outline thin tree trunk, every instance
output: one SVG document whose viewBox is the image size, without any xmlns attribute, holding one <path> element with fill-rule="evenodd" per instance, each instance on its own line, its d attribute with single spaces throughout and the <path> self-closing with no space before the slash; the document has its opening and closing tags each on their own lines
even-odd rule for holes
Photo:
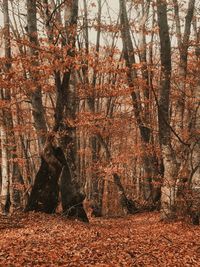
<svg viewBox="0 0 200 267">
<path fill-rule="evenodd" d="M 190 116 L 190 110 L 185 109 L 186 97 L 187 76 L 188 70 L 188 52 L 190 35 L 191 31 L 191 27 L 195 6 L 195 0 L 188 0 L 188 6 L 187 13 L 185 19 L 185 23 L 183 35 L 181 31 L 181 26 L 179 10 L 179 4 L 177 0 L 173 0 L 175 17 L 177 38 L 178 42 L 178 46 L 180 58 L 179 60 L 178 71 L 179 76 L 178 77 L 178 98 L 177 98 L 174 112 L 176 120 L 175 122 L 174 129 L 177 135 L 183 140 L 184 133 L 188 130 L 188 137 L 190 130 L 188 126 L 188 120 Z M 189 174 L 187 178 L 186 175 L 181 173 L 182 171 L 189 173 L 191 168 L 190 163 L 190 148 L 184 144 L 179 141 L 175 142 L 176 147 L 176 151 L 180 151 L 176 155 L 176 159 L 178 163 L 177 167 L 179 172 L 178 190 L 178 194 L 184 194 L 184 189 L 186 185 L 189 185 Z M 180 209 L 183 207 L 177 207 Z"/>
<path fill-rule="evenodd" d="M 9 192 L 11 204 L 11 209 L 13 210 L 17 209 L 21 207 L 21 200 L 22 192 L 16 188 L 21 184 L 23 184 L 23 181 L 17 160 L 17 156 L 16 141 L 15 134 L 13 128 L 13 117 L 12 112 L 10 107 L 11 99 L 11 94 L 9 89 L 1 89 L 1 99 L 8 102 L 8 106 L 2 109 L 1 114 L 3 123 L 2 128 L 6 137 L 4 139 L 7 143 L 7 155 L 6 157 L 8 161 L 7 166 L 8 164 L 9 182 Z M 10 21 L 8 5 L 8 0 L 3 0 L 4 18 L 4 30 L 5 28 L 4 37 L 4 45 L 5 57 L 7 61 L 5 65 L 5 78 L 9 79 L 9 75 L 12 65 L 11 47 L 10 32 Z"/>
<path fill-rule="evenodd" d="M 35 90 L 31 88 L 32 92 L 31 91 L 30 96 L 32 107 L 32 113 L 34 120 L 35 128 L 37 133 L 38 139 L 39 150 L 41 151 L 45 143 L 47 130 L 46 122 L 45 117 L 45 113 L 44 108 L 42 102 L 42 92 L 41 87 L 39 81 L 39 71 L 35 71 L 30 73 L 31 78 L 34 82 L 36 86 Z M 37 34 L 37 19 L 36 0 L 28 0 L 26 1 L 27 7 L 27 19 L 28 35 L 30 43 L 30 45 L 29 52 L 33 59 L 33 63 L 35 67 L 39 65 L 38 59 L 39 61 L 38 54 L 38 48 L 39 44 Z"/>
<path fill-rule="evenodd" d="M 9 177 L 8 164 L 8 160 L 7 143 L 7 139 L 5 129 L 1 126 L 0 130 L 1 138 L 1 175 L 2 179 L 1 196 L 1 211 L 3 214 L 7 214 L 9 211 L 10 204 L 9 187 Z"/>
<path fill-rule="evenodd" d="M 152 181 L 154 174 L 155 176 L 155 166 L 154 161 L 147 153 L 148 148 L 151 141 L 151 137 L 152 133 L 149 124 L 149 112 L 145 112 L 145 121 L 142 115 L 143 112 L 141 104 L 140 95 L 137 91 L 137 87 L 134 83 L 136 82 L 137 78 L 137 71 L 133 66 L 136 62 L 134 49 L 130 33 L 130 29 L 127 14 L 125 0 L 119 0 L 120 6 L 121 33 L 122 34 L 123 50 L 124 57 L 128 71 L 127 75 L 129 87 L 133 90 L 131 94 L 133 106 L 134 113 L 140 133 L 141 141 L 142 141 L 143 157 L 144 179 L 144 195 L 145 199 L 150 200 L 153 194 Z M 145 94 L 145 98 L 149 99 L 148 87 Z M 143 55 L 142 59 L 146 61 L 145 51 L 143 51 Z M 147 73 L 145 69 L 143 69 L 143 74 L 146 78 Z M 145 43 L 144 36 L 142 36 L 143 40 L 142 41 L 143 47 Z M 147 80 L 147 86 L 148 84 L 148 78 Z"/>
<path fill-rule="evenodd" d="M 90 112 L 94 114 L 97 112 L 96 107 L 96 99 L 95 95 L 96 95 L 97 72 L 95 68 L 98 66 L 99 58 L 100 42 L 101 32 L 100 23 L 101 25 L 102 7 L 102 1 L 98 0 L 98 14 L 97 21 L 98 27 L 96 36 L 95 57 L 95 62 L 94 73 L 92 79 L 92 94 L 87 99 L 87 105 Z M 102 212 L 102 203 L 103 183 L 99 183 L 99 178 L 95 171 L 92 170 L 90 175 L 91 176 L 87 178 L 91 180 L 90 181 L 89 183 L 91 187 L 90 189 L 91 193 L 90 201 L 92 202 L 93 208 L 96 212 L 96 215 L 100 216 Z M 97 136 L 93 135 L 89 138 L 90 145 L 92 150 L 92 164 L 96 164 L 98 162 L 99 158 L 99 144 Z M 85 43 L 87 56 L 89 53 L 89 39 L 87 13 L 87 5 L 86 0 L 84 0 L 85 23 Z M 89 85 L 88 69 L 88 62 L 86 62 L 86 67 L 82 68 L 83 74 L 83 82 L 88 85 Z"/>
<path fill-rule="evenodd" d="M 162 153 L 164 169 L 164 175 L 162 188 L 161 205 L 161 218 L 165 219 L 174 216 L 175 194 L 175 180 L 177 176 L 177 164 L 174 152 L 171 145 L 171 139 L 169 123 L 170 123 L 169 107 L 170 99 L 170 92 L 171 70 L 171 46 L 170 42 L 168 22 L 167 15 L 167 5 L 166 1 L 157 0 L 157 11 L 159 31 L 160 41 L 161 49 L 160 47 L 161 63 L 160 91 L 159 105 L 158 108 L 159 134 L 159 136 Z"/>
<path fill-rule="evenodd" d="M 192 144 L 192 169 L 191 167 L 192 175 L 192 183 L 194 183 L 194 187 L 197 186 L 200 190 L 200 138 L 199 136 L 200 122 L 200 79 L 198 77 L 197 84 L 194 89 L 193 96 L 195 100 L 194 107 L 194 111 L 192 115 L 191 122 L 192 120 L 191 130 L 192 128 L 191 136 L 193 141 Z M 199 29 L 195 31 L 197 44 L 196 52 L 197 62 L 200 63 L 200 52 L 199 48 L 200 40 L 200 26 Z M 198 71 L 199 72 L 200 71 L 200 67 L 199 66 Z"/>
<path fill-rule="evenodd" d="M 182 36 L 181 29 L 181 25 L 179 15 L 179 9 L 178 2 L 177 0 L 173 0 L 174 5 L 175 17 L 176 26 L 176 30 L 178 41 L 178 45 L 180 57 L 179 68 L 179 83 L 178 87 L 179 93 L 178 98 L 176 102 L 176 119 L 175 130 L 177 134 L 182 135 L 184 123 L 184 119 L 185 99 L 185 91 L 187 72 L 188 51 L 190 34 L 191 30 L 191 24 L 192 22 L 195 5 L 195 0 L 189 0 L 187 13 L 185 19 L 185 26 L 183 35 Z"/>
<path fill-rule="evenodd" d="M 190 148 L 190 153 L 191 151 L 190 158 L 190 174 L 189 185 L 191 186 L 193 194 L 192 207 L 192 218 L 193 224 L 198 225 L 199 225 L 200 215 L 200 138 L 199 136 L 200 122 L 200 80 L 198 77 L 197 80 L 197 84 L 194 88 L 193 94 L 193 98 L 195 99 L 193 112 L 190 115 L 191 126 L 190 127 L 190 134 L 192 142 Z M 195 26 L 194 29 L 196 37 L 197 46 L 196 51 L 197 63 L 199 67 L 200 59 L 199 47 L 200 41 L 200 27 L 198 30 Z M 200 69 L 198 66 L 197 73 L 199 73 Z"/>
</svg>

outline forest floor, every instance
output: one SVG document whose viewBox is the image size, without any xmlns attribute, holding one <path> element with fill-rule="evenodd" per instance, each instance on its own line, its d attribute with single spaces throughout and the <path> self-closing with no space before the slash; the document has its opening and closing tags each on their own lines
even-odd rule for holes
<svg viewBox="0 0 200 267">
<path fill-rule="evenodd" d="M 101 219 L 92 218 L 90 224 L 86 224 L 76 221 L 68 220 L 58 215 L 47 215 L 39 213 L 23 213 L 14 216 L 6 217 L 0 216 L 0 266 L 47 266 L 72 266 L 76 267 L 83 266 L 113 267 L 122 266 L 159 266 L 163 267 L 168 266 L 178 266 L 182 267 L 187 266 L 200 266 L 200 227 L 191 225 L 187 222 L 179 221 L 168 223 L 160 222 L 158 213 L 146 213 L 129 216 L 125 218 L 109 219 Z"/>
</svg>

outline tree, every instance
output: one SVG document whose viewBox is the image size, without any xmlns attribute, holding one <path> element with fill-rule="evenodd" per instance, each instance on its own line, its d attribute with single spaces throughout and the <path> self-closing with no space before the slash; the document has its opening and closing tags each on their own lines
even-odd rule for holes
<svg viewBox="0 0 200 267">
<path fill-rule="evenodd" d="M 160 41 L 161 49 L 160 47 L 161 63 L 162 70 L 161 68 L 160 87 L 160 96 L 158 109 L 159 129 L 159 135 L 163 161 L 164 169 L 164 173 L 162 189 L 161 208 L 163 218 L 169 217 L 173 216 L 173 210 L 175 203 L 175 179 L 177 175 L 177 165 L 175 155 L 171 143 L 171 131 L 169 126 L 170 120 L 169 112 L 170 98 L 170 89 L 171 71 L 172 67 L 171 62 L 171 47 L 169 33 L 169 29 L 167 17 L 167 5 L 166 1 L 161 1 L 157 0 L 157 11 L 159 31 Z"/>
<path fill-rule="evenodd" d="M 36 87 L 34 88 L 30 94 L 30 98 L 32 106 L 32 112 L 34 120 L 36 130 L 38 135 L 39 148 L 40 152 L 43 146 L 44 146 L 46 137 L 47 129 L 44 111 L 42 100 L 42 92 L 41 87 L 39 83 L 39 72 L 37 71 L 37 67 L 39 64 L 38 52 L 39 46 L 37 28 L 37 17 L 36 4 L 36 0 L 27 0 L 27 22 L 28 36 L 30 43 L 30 49 L 29 47 L 31 59 L 33 66 L 33 71 L 30 72 L 31 79 L 33 80 Z"/>
<path fill-rule="evenodd" d="M 147 8 L 143 14 L 141 27 L 142 29 L 142 42 L 140 45 L 142 46 L 141 53 L 142 75 L 145 82 L 144 97 L 146 107 L 144 111 L 141 103 L 141 95 L 139 92 L 137 84 L 138 82 L 137 63 L 135 57 L 135 53 L 131 37 L 128 20 L 125 1 L 124 0 L 120 0 L 120 8 L 121 30 L 123 46 L 123 55 L 126 63 L 127 69 L 127 77 L 129 86 L 131 89 L 131 94 L 134 113 L 140 133 L 142 145 L 143 155 L 144 179 L 144 191 L 145 199 L 154 201 L 159 199 L 159 189 L 155 195 L 152 185 L 155 178 L 159 173 L 158 164 L 155 153 L 151 157 L 148 149 L 151 143 L 152 135 L 152 129 L 150 129 L 149 113 L 150 111 L 148 107 L 149 103 L 149 89 L 150 91 L 149 77 L 147 69 L 147 64 L 145 42 L 145 34 L 144 30 L 146 17 L 147 15 L 148 18 L 149 2 L 147 2 Z"/>
<path fill-rule="evenodd" d="M 69 66 L 69 70 L 64 70 L 62 74 L 58 71 L 54 71 L 57 96 L 54 116 L 55 120 L 52 130 L 53 130 L 53 134 L 47 139 L 44 145 L 44 136 L 41 137 L 41 144 L 43 145 L 43 149 L 41 157 L 41 165 L 35 179 L 34 183 L 26 209 L 27 211 L 30 210 L 43 211 L 49 213 L 55 212 L 58 202 L 59 188 L 58 183 L 60 177 L 61 189 L 61 197 L 63 209 L 63 213 L 68 216 L 80 218 L 84 221 L 88 221 L 87 217 L 82 204 L 84 197 L 78 190 L 73 183 L 76 173 L 76 151 L 74 147 L 75 143 L 76 135 L 73 127 L 66 125 L 66 135 L 61 138 L 60 147 L 55 145 L 55 134 L 63 129 L 65 115 L 68 120 L 73 119 L 75 104 L 75 93 L 70 91 L 70 81 L 72 70 L 72 66 Z M 62 45 L 67 47 L 67 52 L 66 56 L 70 58 L 74 56 L 75 42 L 75 30 L 77 21 L 78 7 L 78 1 L 76 0 L 65 5 L 65 27 L 66 31 L 61 33 L 65 34 L 62 38 Z M 37 27 L 36 22 L 36 1 L 31 1 L 27 0 L 28 21 L 28 25 L 30 40 L 35 47 L 33 51 L 31 48 L 31 54 L 35 55 L 38 44 L 38 40 L 36 38 Z M 37 112 L 34 117 L 36 126 L 36 130 L 46 130 L 45 122 L 40 121 L 37 115 L 42 113 L 43 121 L 44 119 L 44 115 L 41 94 L 41 89 L 39 86 L 37 90 L 37 95 L 32 94 L 32 103 L 36 104 L 34 107 Z M 37 85 L 38 79 L 38 74 L 36 71 L 35 81 Z M 68 153 L 66 159 L 63 152 L 67 149 Z M 45 8 L 48 9 L 48 2 L 45 2 Z M 52 41 L 51 35 L 48 41 Z"/>
<path fill-rule="evenodd" d="M 2 165 L 2 185 L 1 196 L 2 212 L 4 213 L 9 212 L 11 205 L 11 211 L 21 207 L 21 198 L 22 196 L 19 189 L 20 185 L 23 184 L 23 179 L 21 175 L 18 163 L 17 155 L 16 140 L 14 131 L 13 120 L 13 116 L 12 111 L 10 106 L 11 98 L 11 92 L 10 88 L 2 88 L 0 94 L 1 92 L 1 100 L 8 104 L 2 108 L 1 113 L 1 127 Z M 8 0 L 3 1 L 4 15 L 4 49 L 5 57 L 4 78 L 9 80 L 12 76 L 12 66 L 11 43 L 10 26 L 10 22 L 8 6 Z"/>
</svg>

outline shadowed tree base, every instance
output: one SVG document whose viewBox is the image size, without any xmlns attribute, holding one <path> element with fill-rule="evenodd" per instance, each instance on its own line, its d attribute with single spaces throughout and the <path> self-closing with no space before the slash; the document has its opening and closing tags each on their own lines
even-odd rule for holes
<svg viewBox="0 0 200 267">
<path fill-rule="evenodd" d="M 72 183 L 72 181 L 70 171 L 68 164 L 67 164 L 63 167 L 60 179 L 61 187 L 61 198 L 63 211 L 63 215 L 68 216 L 66 217 L 76 218 L 80 219 L 85 222 L 89 222 L 87 215 L 83 207 L 83 200 L 85 199 L 85 195 L 79 192 L 79 191 L 75 184 Z"/>
<path fill-rule="evenodd" d="M 134 214 L 138 211 L 133 200 L 127 198 L 126 194 L 121 182 L 120 176 L 118 174 L 114 173 L 113 175 L 115 184 L 117 185 L 119 192 L 119 193 L 121 196 L 121 205 L 126 209 L 128 214 Z"/>
<path fill-rule="evenodd" d="M 47 144 L 41 157 L 41 165 L 39 170 L 36 176 L 35 180 L 25 211 L 38 211 L 48 213 L 54 213 L 56 209 L 58 204 L 59 192 L 59 179 L 61 179 L 61 196 L 63 211 L 63 213 L 69 217 L 76 218 L 85 222 L 89 222 L 85 211 L 83 207 L 83 203 L 84 197 L 76 188 L 72 183 L 72 179 L 70 171 L 62 149 L 53 147 L 51 144 Z"/>
<path fill-rule="evenodd" d="M 51 213 L 55 212 L 58 202 L 59 189 L 58 182 L 59 177 L 61 170 L 59 167 L 57 170 L 57 175 L 52 176 L 51 172 L 50 172 L 48 163 L 45 161 L 43 157 L 41 159 L 41 165 L 39 170 L 36 176 L 34 184 L 27 204 L 25 211 L 39 211 L 47 213 Z"/>
</svg>

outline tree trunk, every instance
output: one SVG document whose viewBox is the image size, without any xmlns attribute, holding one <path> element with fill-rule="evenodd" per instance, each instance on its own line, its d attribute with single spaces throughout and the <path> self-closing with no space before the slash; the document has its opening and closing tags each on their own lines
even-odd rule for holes
<svg viewBox="0 0 200 267">
<path fill-rule="evenodd" d="M 80 188 L 74 183 L 72 181 L 72 176 L 68 164 L 66 163 L 62 170 L 60 181 L 61 189 L 61 197 L 63 212 L 64 215 L 71 218 L 77 218 L 85 222 L 89 222 L 88 218 L 83 206 L 83 200 L 85 199 L 85 195 L 84 194 L 80 192 Z"/>
<path fill-rule="evenodd" d="M 151 144 L 152 131 L 149 125 L 149 112 L 144 111 L 145 115 L 143 117 L 143 112 L 141 104 L 140 94 L 138 93 L 137 86 L 137 72 L 133 65 L 136 63 L 134 49 L 131 37 L 125 1 L 124 0 L 120 0 L 120 13 L 121 27 L 121 31 L 123 46 L 123 53 L 127 68 L 128 68 L 127 79 L 128 77 L 128 84 L 132 91 L 131 95 L 134 113 L 136 119 L 140 134 L 142 145 L 142 152 L 143 156 L 142 157 L 144 173 L 144 198 L 147 200 L 157 199 L 158 194 L 153 193 L 153 188 L 152 184 L 153 180 L 153 177 L 158 175 L 159 171 L 155 167 L 155 162 L 156 156 L 151 156 L 147 153 L 150 142 Z M 146 88 L 145 93 L 145 98 L 149 99 L 148 92 L 149 88 L 148 85 L 147 70 L 143 70 L 143 74 L 147 80 Z M 144 51 L 142 59 L 146 61 L 146 56 Z M 143 36 L 142 44 L 144 45 L 145 41 Z M 144 17 L 147 15 L 145 13 Z"/>
<path fill-rule="evenodd" d="M 160 41 L 161 49 L 160 47 L 161 63 L 160 91 L 160 97 L 158 105 L 159 136 L 163 160 L 164 169 L 164 173 L 162 189 L 161 204 L 161 218 L 164 219 L 169 218 L 174 216 L 175 196 L 175 185 L 177 174 L 177 170 L 178 168 L 174 152 L 171 145 L 170 124 L 169 108 L 170 98 L 169 100 L 170 94 L 171 66 L 171 48 L 167 16 L 167 5 L 166 1 L 157 0 L 157 10 L 159 31 Z"/>
<path fill-rule="evenodd" d="M 4 145 L 6 145 L 7 155 L 7 161 L 8 170 L 7 168 L 9 179 L 9 190 L 11 210 L 14 210 L 22 207 L 22 191 L 18 189 L 19 185 L 23 185 L 23 179 L 21 175 L 19 166 L 17 160 L 17 156 L 16 141 L 13 123 L 13 115 L 10 106 L 11 100 L 12 102 L 10 89 L 6 88 L 1 90 L 1 94 L 0 98 L 8 103 L 7 107 L 2 108 L 1 112 L 2 120 L 2 130 L 4 133 L 5 138 L 4 139 Z M 6 61 L 5 66 L 5 79 L 9 79 L 10 75 L 10 71 L 12 66 L 11 43 L 10 36 L 10 21 L 8 5 L 8 0 L 3 0 L 4 28 L 4 48 Z"/>
<path fill-rule="evenodd" d="M 199 135 L 200 123 L 200 100 L 199 102 L 200 96 L 200 80 L 198 77 L 197 81 L 197 85 L 194 87 L 193 96 L 195 100 L 194 107 L 193 111 L 190 118 L 191 124 L 191 131 L 190 136 L 191 134 L 192 142 L 190 147 L 191 155 L 191 163 L 190 170 L 191 172 L 190 177 L 190 181 L 189 181 L 193 192 L 194 200 L 193 198 L 192 209 L 192 214 L 193 224 L 199 225 L 200 215 L 200 139 Z M 197 44 L 199 45 L 200 41 L 200 27 L 197 32 L 197 28 L 195 31 Z M 198 66 L 199 66 L 200 60 L 200 57 L 199 48 L 197 45 L 196 52 L 197 61 Z M 200 69 L 200 67 L 197 68 L 197 73 L 199 73 Z"/>
<path fill-rule="evenodd" d="M 54 148 L 49 142 L 45 147 L 42 154 L 41 159 L 41 164 L 38 172 L 36 176 L 34 184 L 25 210 L 28 211 L 32 211 L 32 210 L 45 212 L 48 213 L 54 213 L 57 207 L 58 202 L 59 190 L 58 182 L 62 169 L 63 165 L 65 162 L 64 156 L 62 150 L 59 148 Z"/>
<path fill-rule="evenodd" d="M 195 0 L 188 0 L 188 6 L 187 13 L 185 19 L 185 23 L 183 35 L 181 31 L 181 26 L 179 10 L 179 4 L 177 0 L 173 0 L 176 25 L 176 29 L 178 44 L 179 54 L 180 56 L 178 68 L 178 90 L 175 109 L 174 114 L 176 119 L 174 129 L 176 133 L 183 141 L 188 142 L 188 140 L 184 141 L 184 135 L 187 130 L 187 135 L 190 136 L 189 122 L 188 120 L 190 116 L 191 110 L 187 110 L 185 106 L 187 98 L 186 93 L 187 86 L 188 66 L 188 52 L 192 21 L 195 8 Z M 183 189 L 190 184 L 189 173 L 191 168 L 190 159 L 189 161 L 190 155 L 190 147 L 180 142 L 180 139 L 175 142 L 175 148 L 178 153 L 176 153 L 176 157 L 179 174 L 177 177 L 179 177 L 178 183 L 178 189 L 179 195 L 184 195 L 184 190 L 181 194 L 181 189 Z M 184 208 L 180 206 L 176 209 L 181 209 Z M 184 174 L 188 172 L 188 176 Z"/>
<path fill-rule="evenodd" d="M 130 199 L 128 199 L 125 193 L 125 191 L 122 185 L 120 177 L 118 174 L 115 173 L 113 174 L 114 182 L 117 185 L 119 192 L 121 204 L 122 206 L 128 214 L 133 214 L 137 212 L 137 209 L 134 202 Z"/>
<path fill-rule="evenodd" d="M 47 213 L 55 213 L 58 204 L 59 192 L 59 185 L 60 183 L 61 198 L 63 210 L 64 215 L 70 218 L 76 218 L 81 220 L 85 222 L 88 222 L 87 214 L 85 212 L 83 206 L 84 194 L 81 194 L 79 188 L 72 181 L 72 176 L 67 162 L 64 154 L 61 148 L 55 147 L 49 142 L 45 146 L 43 153 L 41 157 L 41 165 L 39 170 L 36 176 L 35 180 L 29 199 L 26 209 L 26 211 L 39 211 Z"/>
<path fill-rule="evenodd" d="M 1 175 L 2 179 L 1 196 L 1 210 L 3 214 L 7 214 L 9 212 L 10 204 L 9 185 L 9 177 L 8 164 L 8 160 L 7 143 L 7 139 L 5 129 L 1 126 L 0 130 L 1 136 Z"/>
<path fill-rule="evenodd" d="M 179 68 L 179 86 L 178 90 L 179 90 L 178 98 L 176 102 L 176 109 L 175 111 L 176 115 L 176 119 L 175 130 L 177 134 L 182 135 L 184 123 L 185 96 L 186 92 L 185 89 L 186 85 L 187 69 L 188 53 L 189 41 L 191 29 L 191 25 L 193 17 L 193 15 L 195 7 L 195 0 L 189 0 L 187 13 L 185 19 L 185 24 L 184 33 L 182 36 L 181 29 L 181 25 L 179 15 L 179 11 L 178 2 L 177 0 L 173 0 L 174 6 L 175 16 L 176 26 L 176 30 L 178 41 L 178 45 L 180 57 Z"/>
<path fill-rule="evenodd" d="M 96 135 L 92 133 L 92 136 L 89 137 L 89 144 L 91 148 L 92 153 L 91 158 L 91 171 L 87 179 L 89 180 L 88 184 L 90 185 L 90 200 L 92 204 L 93 211 L 93 215 L 98 216 L 102 216 L 102 206 L 103 190 L 104 182 L 99 182 L 100 178 L 95 170 L 93 170 L 93 166 L 98 162 L 99 158 L 99 149 L 100 145 L 98 139 Z M 93 75 L 91 79 L 92 93 L 88 96 L 87 101 L 87 107 L 90 112 L 94 114 L 99 111 L 97 109 L 96 90 L 97 74 L 96 67 L 94 67 L 94 71 Z M 88 16 L 87 5 L 86 0 L 84 0 L 84 4 L 85 24 L 84 22 L 85 30 L 85 39 L 86 55 L 89 56 L 89 35 Z M 97 32 L 96 39 L 95 52 L 95 66 L 98 66 L 99 58 L 100 43 L 101 31 L 101 27 L 98 27 Z M 87 86 L 90 86 L 88 62 L 86 58 L 85 66 L 82 68 L 83 76 L 83 80 L 84 86 L 87 91 Z M 97 22 L 99 26 L 101 24 L 102 8 L 102 1 L 98 0 L 98 13 Z"/>
<path fill-rule="evenodd" d="M 59 191 L 59 178 L 60 180 L 60 184 L 61 198 L 63 210 L 63 214 L 69 217 L 77 218 L 88 222 L 88 219 L 83 207 L 84 194 L 79 193 L 80 189 L 76 187 L 74 181 L 77 180 L 77 160 L 76 137 L 76 129 L 69 123 L 75 119 L 76 109 L 77 105 L 75 95 L 75 86 L 70 86 L 72 67 L 71 64 L 68 69 L 62 73 L 55 71 L 55 83 L 57 92 L 56 106 L 54 115 L 55 119 L 53 130 L 53 137 L 48 138 L 44 147 L 44 136 L 39 135 L 39 131 L 46 132 L 46 126 L 42 101 L 40 85 L 32 95 L 32 105 L 34 105 L 36 113 L 33 113 L 36 129 L 38 132 L 38 136 L 42 148 L 41 155 L 41 165 L 36 177 L 26 209 L 26 211 L 34 210 L 49 213 L 55 212 L 58 203 Z M 73 57 L 75 52 L 75 45 L 76 27 L 78 12 L 78 0 L 73 0 L 69 3 L 65 4 L 65 34 L 62 35 L 62 45 L 67 45 L 71 48 L 67 51 L 67 57 Z M 38 45 L 37 35 L 36 12 L 36 1 L 27 0 L 29 37 L 31 42 L 36 46 Z M 62 131 L 65 130 L 66 136 L 60 138 L 59 142 L 61 147 L 58 147 L 54 145 L 55 140 L 58 143 L 54 136 L 56 132 Z M 37 56 L 37 49 L 31 49 L 31 53 L 33 56 Z M 38 77 L 36 72 L 33 80 L 37 84 L 38 82 Z M 48 26 L 48 30 L 53 30 L 49 24 Z M 43 114 L 41 118 L 38 117 L 39 113 Z M 52 38 L 49 38 L 49 42 L 52 43 Z M 48 0 L 43 2 L 48 5 Z M 50 18 L 45 17 L 45 21 Z M 64 152 L 68 155 L 65 157 Z"/>
<path fill-rule="evenodd" d="M 38 139 L 39 150 L 41 151 L 43 146 L 44 146 L 46 138 L 47 126 L 46 127 L 45 113 L 44 108 L 42 102 L 42 92 L 39 80 L 39 72 L 37 71 L 32 71 L 30 74 L 31 79 L 33 80 L 36 88 L 31 88 L 30 96 L 32 107 L 32 113 L 34 120 L 35 128 L 37 133 Z M 31 57 L 32 55 L 33 60 L 32 64 L 35 66 L 39 66 L 38 49 L 37 51 L 39 44 L 37 34 L 37 19 L 36 0 L 27 0 L 26 5 L 27 3 L 27 19 L 28 35 L 30 43 L 30 47 L 29 50 Z"/>
</svg>

